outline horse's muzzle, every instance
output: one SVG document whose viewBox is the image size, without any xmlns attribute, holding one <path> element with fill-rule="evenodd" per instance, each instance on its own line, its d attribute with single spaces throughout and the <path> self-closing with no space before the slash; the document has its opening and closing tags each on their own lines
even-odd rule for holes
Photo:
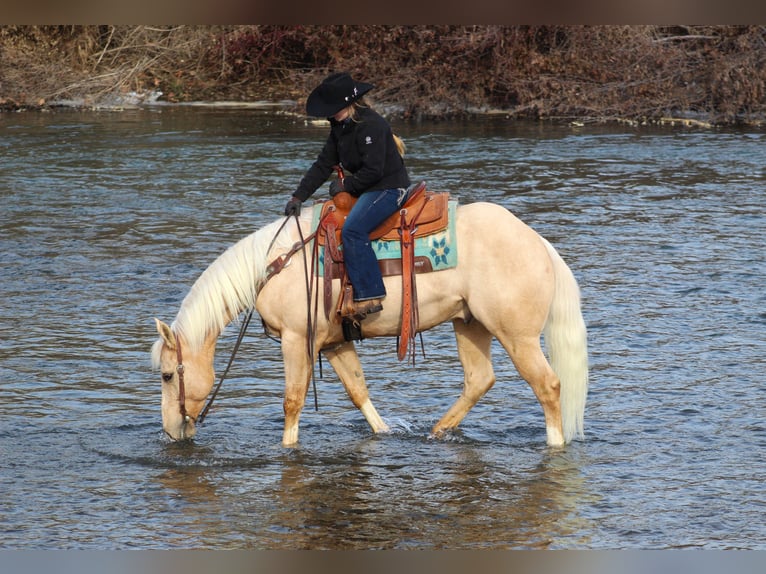
<svg viewBox="0 0 766 574">
<path fill-rule="evenodd" d="M 181 421 L 179 425 L 172 429 L 164 428 L 164 430 L 167 436 L 174 441 L 183 441 L 192 439 L 196 433 L 196 429 L 195 420 L 192 418 L 187 416 L 184 420 Z"/>
</svg>

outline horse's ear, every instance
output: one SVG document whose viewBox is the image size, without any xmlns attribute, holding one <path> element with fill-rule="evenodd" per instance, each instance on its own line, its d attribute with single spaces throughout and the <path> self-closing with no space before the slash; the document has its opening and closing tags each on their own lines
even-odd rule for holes
<svg viewBox="0 0 766 574">
<path fill-rule="evenodd" d="M 167 324 L 156 318 L 155 319 L 156 324 L 158 332 L 160 336 L 164 341 L 165 345 L 170 349 L 175 349 L 176 345 L 175 337 L 171 329 Z"/>
</svg>

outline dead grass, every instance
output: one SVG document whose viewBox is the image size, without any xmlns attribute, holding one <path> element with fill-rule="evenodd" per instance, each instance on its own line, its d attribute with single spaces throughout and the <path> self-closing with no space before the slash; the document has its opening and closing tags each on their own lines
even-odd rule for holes
<svg viewBox="0 0 766 574">
<path fill-rule="evenodd" d="M 407 118 L 447 117 L 500 109 L 511 116 L 584 121 L 647 120 L 684 116 L 719 124 L 760 121 L 766 111 L 766 29 L 760 26 L 91 26 L 41 27 L 6 26 L 0 28 L 0 108 L 38 107 L 63 98 L 94 102 L 128 91 L 160 90 L 167 101 L 293 99 L 299 112 L 310 89 L 330 71 L 344 70 L 378 85 L 374 99 L 391 113 Z"/>
</svg>

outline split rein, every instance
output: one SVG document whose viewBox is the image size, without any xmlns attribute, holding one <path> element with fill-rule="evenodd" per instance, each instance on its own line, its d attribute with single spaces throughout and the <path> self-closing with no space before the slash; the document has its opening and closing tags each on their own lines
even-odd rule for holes
<svg viewBox="0 0 766 574">
<path fill-rule="evenodd" d="M 194 421 L 196 425 L 201 425 L 205 419 L 232 365 L 251 320 L 254 309 L 249 309 L 244 319 L 229 361 L 216 386 L 199 415 L 195 419 L 188 414 L 186 407 L 185 395 L 184 368 L 180 342 L 176 340 L 177 368 L 179 392 L 178 394 L 179 409 L 184 422 Z M 295 253 L 299 251 L 317 235 L 317 231 L 304 238 L 299 223 L 297 226 L 300 238 L 287 253 L 279 256 L 267 267 L 266 281 L 280 272 Z M 312 342 L 314 332 L 310 306 L 309 303 L 308 319 L 309 337 L 307 350 L 312 358 L 314 350 Z M 290 218 L 287 217 L 276 233 L 266 252 L 270 251 L 276 239 L 283 230 Z M 314 392 L 315 408 L 318 408 L 317 400 L 316 384 L 314 379 Z M 308 268 L 305 268 L 306 280 L 308 288 L 309 279 Z M 311 296 L 310 289 L 307 289 L 310 304 Z M 297 214 L 295 218 L 297 224 Z"/>
<path fill-rule="evenodd" d="M 198 416 L 194 421 L 196 425 L 201 425 L 206 417 L 218 393 L 225 378 L 228 373 L 241 344 L 246 330 L 252 317 L 253 311 L 251 308 L 247 314 L 241 328 L 234 348 L 231 355 L 228 363 L 216 387 Z M 186 423 L 193 419 L 187 412 L 185 402 L 184 368 L 180 343 L 176 341 L 178 383 L 179 387 L 179 406 L 181 415 Z"/>
</svg>

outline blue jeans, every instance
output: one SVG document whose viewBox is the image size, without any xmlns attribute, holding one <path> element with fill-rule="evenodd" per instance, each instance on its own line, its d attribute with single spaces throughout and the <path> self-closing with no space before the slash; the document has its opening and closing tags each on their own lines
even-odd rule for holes
<svg viewBox="0 0 766 574">
<path fill-rule="evenodd" d="M 348 216 L 342 229 L 342 239 L 344 258 L 347 272 L 354 290 L 354 302 L 385 297 L 386 293 L 376 255 L 372 249 L 369 234 L 386 219 L 398 210 L 405 200 L 407 194 L 405 189 L 388 189 L 384 190 L 364 192 L 358 199 Z"/>
</svg>

